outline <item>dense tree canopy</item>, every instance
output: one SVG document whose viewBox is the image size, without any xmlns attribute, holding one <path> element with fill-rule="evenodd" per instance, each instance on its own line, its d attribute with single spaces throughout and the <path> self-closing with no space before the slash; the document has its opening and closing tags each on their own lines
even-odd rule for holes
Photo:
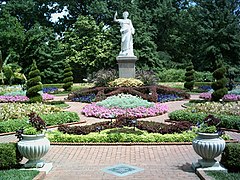
<svg viewBox="0 0 240 180">
<path fill-rule="evenodd" d="M 185 69 L 186 65 L 192 62 L 195 70 L 202 71 L 214 71 L 220 62 L 223 62 L 226 67 L 233 67 L 240 72 L 239 64 L 240 60 L 240 0 L 130 0 L 114 0 L 110 1 L 104 0 L 30 0 L 0 0 L 0 47 L 3 59 L 9 57 L 8 63 L 16 63 L 22 67 L 22 72 L 28 74 L 30 66 L 34 58 L 43 78 L 43 83 L 47 83 L 61 81 L 65 62 L 69 62 L 73 69 L 75 81 L 81 81 L 86 75 L 103 68 L 117 67 L 116 58 L 120 50 L 120 39 L 119 24 L 113 22 L 113 15 L 117 10 L 120 18 L 123 11 L 129 11 L 129 17 L 132 21 L 136 32 L 134 35 L 134 53 L 138 56 L 137 67 L 147 67 L 159 71 L 163 68 L 180 68 Z M 51 21 L 52 14 L 61 12 L 65 10 L 68 12 L 55 22 Z"/>
</svg>

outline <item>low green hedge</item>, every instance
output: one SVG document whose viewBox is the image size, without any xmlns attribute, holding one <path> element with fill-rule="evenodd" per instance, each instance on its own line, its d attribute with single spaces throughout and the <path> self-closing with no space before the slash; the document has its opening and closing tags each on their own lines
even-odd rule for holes
<svg viewBox="0 0 240 180">
<path fill-rule="evenodd" d="M 46 133 L 48 138 L 51 142 L 60 142 L 81 143 L 104 143 L 125 142 L 191 142 L 196 136 L 197 135 L 193 132 L 188 132 L 169 134 L 164 134 L 164 135 L 157 133 L 149 133 L 137 129 L 135 130 L 141 132 L 141 135 L 134 133 L 106 133 L 113 130 L 111 129 L 107 129 L 109 130 L 104 130 L 99 133 L 96 132 L 85 135 L 76 135 L 64 134 L 58 131 L 50 132 Z"/>
<path fill-rule="evenodd" d="M 202 122 L 204 118 L 206 118 L 209 114 L 201 112 L 196 113 L 194 112 L 188 112 L 184 110 L 179 110 L 169 113 L 169 117 L 171 120 L 180 121 L 189 121 L 195 124 L 198 122 Z M 221 119 L 221 127 L 225 128 L 232 129 L 240 130 L 240 116 L 230 115 L 220 115 L 214 114 L 214 116 Z"/>
<path fill-rule="evenodd" d="M 225 148 L 222 154 L 220 163 L 226 168 L 227 168 L 229 172 L 240 172 L 240 143 L 227 143 Z"/>
<path fill-rule="evenodd" d="M 62 124 L 67 123 L 73 122 L 77 122 L 80 120 L 78 114 L 75 112 L 67 112 L 63 111 L 65 112 L 58 112 L 50 114 L 42 115 L 40 115 L 43 120 L 45 121 L 47 126 Z M 1 121 L 0 124 L 0 133 L 9 132 L 13 132 L 20 128 L 28 126 L 28 118 L 23 118 L 25 119 L 10 119 L 6 121 Z"/>
<path fill-rule="evenodd" d="M 17 145 L 16 143 L 0 143 L 0 169 L 7 169 L 19 167 L 18 166 L 23 157 L 20 154 L 18 150 Z"/>
<path fill-rule="evenodd" d="M 12 169 L 8 170 L 1 170 L 0 173 L 1 180 L 33 180 L 35 176 L 36 177 L 39 173 L 39 171 L 37 170 L 25 170 L 15 169 Z"/>
</svg>

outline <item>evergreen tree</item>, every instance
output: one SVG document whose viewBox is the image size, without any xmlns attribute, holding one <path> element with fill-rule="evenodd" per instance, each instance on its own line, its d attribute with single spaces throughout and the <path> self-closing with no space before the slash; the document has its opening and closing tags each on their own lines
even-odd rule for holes
<svg viewBox="0 0 240 180">
<path fill-rule="evenodd" d="M 194 71 L 192 63 L 190 65 L 186 67 L 185 80 L 186 82 L 184 83 L 184 87 L 189 90 L 191 91 L 193 89 L 194 85 Z"/>
<path fill-rule="evenodd" d="M 224 95 L 228 93 L 228 89 L 226 87 L 227 81 L 228 81 L 226 77 L 225 78 L 226 68 L 222 66 L 223 67 L 221 67 L 217 69 L 213 72 L 213 76 L 216 80 L 216 81 L 212 83 L 212 88 L 214 91 L 212 94 L 212 101 L 219 101 Z"/>
<path fill-rule="evenodd" d="M 27 96 L 30 100 L 30 102 L 42 102 L 42 97 L 39 91 L 41 91 L 43 87 L 42 86 L 40 74 L 40 72 L 37 68 L 36 61 L 34 60 L 32 65 L 31 70 L 29 73 L 29 76 L 27 82 L 27 90 L 26 94 Z"/>
<path fill-rule="evenodd" d="M 73 83 L 73 76 L 72 78 L 73 73 L 72 73 L 70 65 L 67 63 L 65 68 L 64 71 L 64 77 L 63 84 L 64 82 L 63 89 L 66 91 L 71 91 L 71 90 Z"/>
</svg>

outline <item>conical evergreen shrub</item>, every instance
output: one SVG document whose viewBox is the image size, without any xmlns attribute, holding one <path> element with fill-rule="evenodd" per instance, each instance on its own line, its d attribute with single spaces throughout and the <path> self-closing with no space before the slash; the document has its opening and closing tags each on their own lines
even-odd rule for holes
<svg viewBox="0 0 240 180">
<path fill-rule="evenodd" d="M 214 91 L 212 94 L 212 101 L 219 101 L 224 95 L 228 93 L 228 88 L 227 90 L 226 85 L 228 81 L 226 77 L 225 78 L 226 69 L 225 67 L 221 67 L 217 69 L 213 72 L 213 76 L 216 80 L 217 81 L 213 82 L 211 86 Z"/>
<path fill-rule="evenodd" d="M 30 102 L 42 102 L 42 97 L 40 93 L 38 92 L 42 90 L 42 86 L 40 72 L 37 68 L 36 62 L 34 60 L 30 71 L 29 74 L 27 82 L 27 90 L 26 94 L 27 96 L 30 100 Z"/>
<path fill-rule="evenodd" d="M 194 85 L 194 72 L 195 72 L 193 68 L 193 66 L 191 63 L 190 65 L 186 67 L 185 80 L 186 82 L 184 83 L 184 87 L 189 90 L 191 91 L 193 89 Z"/>
<path fill-rule="evenodd" d="M 73 83 L 73 76 L 72 78 L 73 72 L 72 74 L 71 68 L 69 64 L 66 64 L 66 66 L 64 70 L 64 77 L 63 84 L 64 82 L 63 89 L 66 91 L 71 91 Z"/>
</svg>

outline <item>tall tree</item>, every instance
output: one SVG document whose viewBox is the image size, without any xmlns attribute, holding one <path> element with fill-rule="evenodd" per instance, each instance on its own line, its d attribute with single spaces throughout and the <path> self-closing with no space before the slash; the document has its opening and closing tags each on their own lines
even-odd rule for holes
<svg viewBox="0 0 240 180">
<path fill-rule="evenodd" d="M 64 38 L 65 45 L 67 58 L 71 64 L 78 68 L 74 68 L 73 71 L 76 76 L 78 71 L 92 73 L 90 72 L 96 71 L 105 67 L 110 67 L 114 66 L 114 57 L 112 53 L 112 43 L 107 38 L 109 33 L 107 29 L 104 28 L 104 24 L 97 25 L 93 18 L 89 16 L 79 16 L 78 20 L 74 25 L 72 29 L 71 29 L 65 33 Z M 79 77 L 74 77 L 74 79 L 79 78 Z"/>
</svg>

